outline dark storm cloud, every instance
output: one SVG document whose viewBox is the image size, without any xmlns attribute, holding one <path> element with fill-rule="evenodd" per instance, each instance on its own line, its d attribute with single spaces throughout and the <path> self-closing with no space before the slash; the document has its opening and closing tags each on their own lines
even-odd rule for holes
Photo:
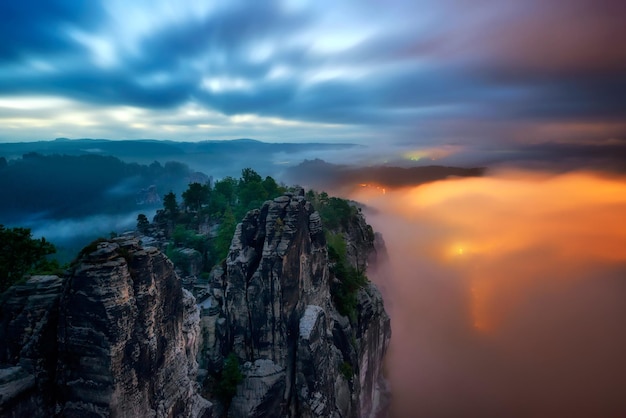
<svg viewBox="0 0 626 418">
<path fill-rule="evenodd" d="M 106 71 L 98 68 L 91 68 L 87 71 L 44 75 L 36 78 L 28 77 L 15 77 L 12 83 L 0 86 L 0 94 L 41 94 L 45 93 L 66 95 L 82 101 L 99 104 L 120 104 L 154 108 L 170 107 L 182 103 L 188 99 L 191 83 L 182 77 L 164 85 L 147 87 L 142 86 L 126 73 Z"/>
<path fill-rule="evenodd" d="M 9 63 L 23 59 L 31 55 L 41 55 L 45 57 L 57 53 L 62 53 L 78 47 L 75 43 L 67 34 L 66 29 L 70 27 L 88 30 L 92 30 L 98 27 L 105 14 L 98 1 L 77 2 L 70 0 L 22 0 L 20 1 L 4 1 L 0 3 L 0 18 L 2 22 L 0 26 L 0 36 L 3 40 L 0 44 L 0 63 Z"/>
<path fill-rule="evenodd" d="M 191 60 L 201 57 L 222 54 L 226 57 L 221 64 L 210 63 L 201 69 L 210 74 L 215 71 L 226 70 L 234 73 L 254 77 L 261 77 L 267 72 L 268 63 L 252 65 L 246 62 L 243 49 L 252 42 L 267 37 L 274 39 L 287 35 L 299 27 L 305 26 L 310 18 L 304 15 L 292 15 L 286 16 L 276 4 L 271 2 L 251 2 L 235 8 L 223 10 L 200 19 L 172 24 L 160 29 L 142 41 L 140 59 L 133 63 L 139 70 L 150 69 L 156 70 L 169 69 L 173 70 Z"/>
<path fill-rule="evenodd" d="M 626 119 L 626 50 L 619 45 L 626 34 L 622 22 L 625 6 L 617 0 L 532 0 L 525 2 L 482 0 L 470 4 L 457 0 L 409 2 L 361 2 L 358 7 L 346 3 L 266 2 L 236 2 L 201 13 L 194 10 L 201 4 L 190 0 L 172 9 L 164 3 L 103 3 L 37 2 L 29 1 L 0 4 L 0 34 L 9 41 L 0 45 L 0 96 L 40 95 L 59 96 L 98 105 L 127 105 L 150 109 L 174 108 L 192 102 L 228 116 L 246 114 L 297 121 L 354 126 L 354 134 L 368 135 L 370 128 L 395 140 L 427 145 L 450 140 L 500 142 L 519 137 L 519 130 L 532 130 L 549 123 L 572 123 L 605 124 Z M 608 139 L 598 131 L 587 140 Z"/>
</svg>

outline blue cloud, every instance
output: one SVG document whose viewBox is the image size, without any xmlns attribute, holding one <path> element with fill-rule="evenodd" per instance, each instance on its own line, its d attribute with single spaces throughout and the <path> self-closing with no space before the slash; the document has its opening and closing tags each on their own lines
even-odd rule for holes
<svg viewBox="0 0 626 418">
<path fill-rule="evenodd" d="M 11 41 L 0 44 L 0 97 L 41 96 L 63 97 L 95 106 L 127 105 L 152 110 L 175 109 L 191 102 L 227 116 L 247 114 L 291 120 L 351 126 L 365 134 L 375 127 L 381 132 L 402 132 L 403 140 L 408 132 L 416 138 L 447 138 L 450 127 L 466 121 L 468 132 L 491 124 L 509 123 L 509 133 L 532 124 L 582 120 L 588 122 L 626 120 L 626 79 L 623 72 L 626 58 L 605 44 L 609 33 L 618 40 L 626 31 L 612 14 L 597 10 L 615 10 L 617 0 L 601 0 L 592 6 L 589 0 L 571 0 L 577 7 L 563 9 L 565 0 L 556 0 L 562 7 L 549 7 L 538 0 L 514 5 L 495 2 L 489 12 L 451 0 L 420 4 L 398 0 L 384 6 L 369 0 L 358 4 L 318 2 L 287 7 L 284 2 L 238 1 L 195 12 L 195 1 L 180 2 L 173 17 L 159 1 L 125 5 L 121 3 L 24 0 L 0 3 L 0 36 Z M 485 128 L 483 136 L 494 135 L 493 141 L 508 136 Z M 137 8 L 143 20 L 136 22 Z M 481 137 L 477 131 L 467 138 Z"/>
<path fill-rule="evenodd" d="M 68 28 L 73 28 L 93 31 L 99 27 L 105 13 L 98 1 L 46 0 L 24 0 L 14 1 L 0 1 L 0 18 L 3 22 L 0 26 L 0 36 L 3 41 L 0 44 L 0 63 L 10 63 L 34 56 L 39 58 L 46 59 L 55 54 L 65 53 L 69 50 L 77 51 L 80 47 L 71 39 L 67 32 Z"/>
</svg>

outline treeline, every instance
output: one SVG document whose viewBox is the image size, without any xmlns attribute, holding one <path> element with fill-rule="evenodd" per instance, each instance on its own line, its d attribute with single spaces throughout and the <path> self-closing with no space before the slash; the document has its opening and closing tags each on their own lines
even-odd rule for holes
<svg viewBox="0 0 626 418">
<path fill-rule="evenodd" d="M 208 274 L 213 267 L 226 257 L 237 223 L 249 210 L 261 207 L 264 201 L 280 196 L 287 191 L 286 187 L 278 184 L 270 176 L 263 178 L 251 168 L 246 168 L 239 179 L 227 177 L 212 184 L 191 183 L 179 200 L 173 192 L 168 193 L 163 199 L 163 209 L 158 212 L 155 221 L 163 229 L 170 231 L 168 237 L 170 241 L 165 253 L 185 274 L 189 264 L 188 256 L 183 249 L 192 248 L 201 253 L 203 270 L 201 274 Z M 347 260 L 346 233 L 360 222 L 360 214 L 356 205 L 344 199 L 329 196 L 326 192 L 318 193 L 310 189 L 306 194 L 306 199 L 312 203 L 321 216 L 328 247 L 330 267 L 335 279 L 331 284 L 331 296 L 340 313 L 349 317 L 352 321 L 356 320 L 358 290 L 368 282 L 364 267 L 354 266 Z M 139 214 L 136 227 L 143 232 L 148 232 L 150 225 L 145 215 Z M 373 241 L 374 233 L 370 225 L 366 225 L 366 239 Z M 215 231 L 200 231 L 208 226 L 215 226 Z"/>
<path fill-rule="evenodd" d="M 0 189 L 4 192 L 0 204 L 0 216 L 7 221 L 17 221 L 29 215 L 43 215 L 47 218 L 58 219 L 84 216 L 102 213 L 122 213 L 136 210 L 136 197 L 138 192 L 151 185 L 156 185 L 159 190 L 182 190 L 192 172 L 186 165 L 176 162 L 168 162 L 163 165 L 157 162 L 147 165 L 124 162 L 115 157 L 98 155 L 43 155 L 30 152 L 15 160 L 0 159 Z"/>
<path fill-rule="evenodd" d="M 280 185 L 270 176 L 264 178 L 251 168 L 242 169 L 241 178 L 226 177 L 213 183 L 191 183 L 181 195 L 181 200 L 171 191 L 163 197 L 163 210 L 158 211 L 155 221 L 161 228 L 167 231 L 171 243 L 165 252 L 173 262 L 184 270 L 185 264 L 180 248 L 191 248 L 197 250 L 202 256 L 203 273 L 208 273 L 214 265 L 226 257 L 237 223 L 249 210 L 261 207 L 266 200 L 282 195 L 288 189 L 284 186 Z M 145 215 L 139 214 L 137 226 L 140 231 L 147 231 L 149 227 Z M 208 231 L 200 230 L 208 227 Z"/>
<path fill-rule="evenodd" d="M 4 225 L 0 225 L 0 293 L 4 292 L 7 288 L 14 284 L 23 280 L 24 276 L 29 273 L 48 274 L 58 274 L 62 273 L 59 263 L 55 260 L 50 260 L 47 256 L 54 254 L 56 250 L 55 246 L 43 238 L 37 239 L 33 238 L 30 229 L 18 227 L 14 228 L 5 228 Z"/>
</svg>

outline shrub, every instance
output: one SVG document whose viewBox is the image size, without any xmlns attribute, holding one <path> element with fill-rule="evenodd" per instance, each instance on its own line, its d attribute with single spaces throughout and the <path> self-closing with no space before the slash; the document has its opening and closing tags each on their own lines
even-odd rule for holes
<svg viewBox="0 0 626 418">
<path fill-rule="evenodd" d="M 240 371 L 239 366 L 239 361 L 236 355 L 231 352 L 225 360 L 223 369 L 216 388 L 216 395 L 225 405 L 227 410 L 236 392 L 237 385 L 243 380 L 243 376 Z"/>
<path fill-rule="evenodd" d="M 344 377 L 347 380 L 351 380 L 351 379 L 353 375 L 354 374 L 353 369 L 349 362 L 345 361 L 340 365 L 340 372 Z"/>
</svg>

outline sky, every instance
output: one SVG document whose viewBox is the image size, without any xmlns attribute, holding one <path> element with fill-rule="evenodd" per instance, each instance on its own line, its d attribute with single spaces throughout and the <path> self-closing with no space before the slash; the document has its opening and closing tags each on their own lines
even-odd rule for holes
<svg viewBox="0 0 626 418">
<path fill-rule="evenodd" d="M 623 377 L 626 373 L 624 323 L 624 236 L 626 148 L 626 3 L 622 0 L 441 0 L 276 1 L 134 0 L 13 0 L 0 3 L 0 142 L 79 138 L 201 140 L 251 138 L 273 142 L 346 142 L 371 145 L 377 155 L 386 147 L 412 161 L 442 159 L 451 164 L 480 163 L 495 169 L 482 178 L 453 180 L 417 187 L 387 188 L 381 198 L 376 187 L 355 190 L 352 197 L 375 209 L 367 218 L 386 239 L 394 271 L 380 282 L 394 324 L 389 363 L 396 416 L 411 416 L 416 410 L 427 416 L 519 416 L 624 416 Z M 500 162 L 522 161 L 535 171 L 498 171 Z M 572 169 L 568 174 L 553 169 L 557 166 Z"/>
<path fill-rule="evenodd" d="M 147 138 L 191 141 L 248 137 L 268 141 L 316 141 L 396 144 L 417 147 L 448 146 L 475 147 L 536 143 L 614 144 L 626 139 L 626 24 L 626 3 L 620 0 L 463 0 L 255 1 L 122 1 L 25 0 L 0 2 L 0 142 L 86 137 L 118 139 Z"/>
</svg>

